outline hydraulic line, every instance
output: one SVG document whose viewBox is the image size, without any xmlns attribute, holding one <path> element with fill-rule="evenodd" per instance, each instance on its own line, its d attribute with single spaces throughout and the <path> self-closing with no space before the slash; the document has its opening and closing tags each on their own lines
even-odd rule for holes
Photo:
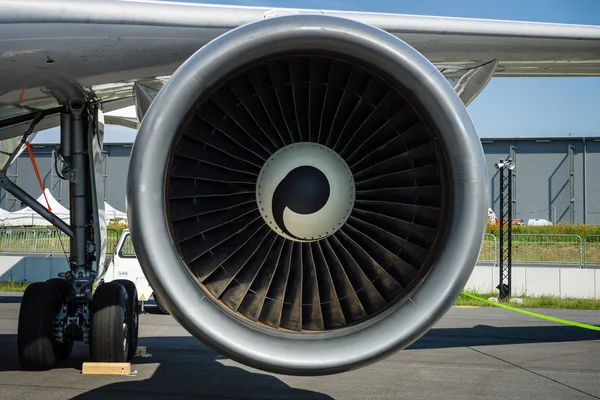
<svg viewBox="0 0 600 400">
<path fill-rule="evenodd" d="M 25 145 L 29 154 L 32 164 L 35 173 L 41 190 L 47 204 L 48 211 L 51 212 L 52 210 L 45 192 L 45 188 L 44 188 L 42 180 L 32 151 L 29 142 L 25 142 Z"/>
</svg>

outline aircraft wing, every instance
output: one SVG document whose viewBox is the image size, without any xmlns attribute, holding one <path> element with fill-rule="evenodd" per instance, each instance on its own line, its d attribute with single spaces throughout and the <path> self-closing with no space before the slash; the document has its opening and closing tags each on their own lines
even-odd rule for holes
<svg viewBox="0 0 600 400">
<path fill-rule="evenodd" d="M 209 41 L 239 26 L 266 18 L 299 13 L 323 14 L 352 19 L 378 27 L 409 43 L 442 70 L 449 72 L 497 62 L 493 76 L 600 76 L 600 26 L 589 26 L 392 14 L 322 10 L 307 10 L 144 1 L 88 0 L 5 0 L 0 3 L 0 72 L 4 78 L 0 81 L 0 140 L 22 135 L 36 114 L 44 113 L 36 129 L 47 129 L 59 124 L 60 105 L 70 94 L 90 88 L 102 102 L 105 112 L 133 105 L 132 88 L 135 81 L 159 82 L 166 80 L 188 57 Z"/>
</svg>

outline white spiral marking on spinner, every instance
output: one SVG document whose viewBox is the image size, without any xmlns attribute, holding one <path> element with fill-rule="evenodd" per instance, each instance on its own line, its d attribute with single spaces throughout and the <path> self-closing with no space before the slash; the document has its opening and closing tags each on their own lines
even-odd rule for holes
<svg viewBox="0 0 600 400">
<path fill-rule="evenodd" d="M 349 217 L 354 206 L 355 198 L 355 187 L 352 172 L 342 157 L 328 147 L 316 143 L 306 142 L 292 144 L 282 148 L 273 154 L 264 164 L 259 174 L 256 189 L 256 200 L 262 217 L 271 229 L 286 238 L 295 241 L 310 242 L 330 236 L 342 227 Z M 286 207 L 283 213 L 283 227 L 278 225 L 273 214 L 273 195 L 280 184 L 294 169 L 304 166 L 314 167 L 324 174 L 329 184 L 329 197 L 323 207 L 311 214 L 299 214 Z M 288 235 L 286 230 L 295 237 Z"/>
</svg>

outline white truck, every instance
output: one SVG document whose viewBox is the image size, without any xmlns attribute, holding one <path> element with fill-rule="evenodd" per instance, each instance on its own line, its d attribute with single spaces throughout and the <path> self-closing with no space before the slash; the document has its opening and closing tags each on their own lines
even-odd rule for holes
<svg viewBox="0 0 600 400">
<path fill-rule="evenodd" d="M 144 311 L 145 304 L 151 299 L 153 299 L 159 311 L 165 314 L 168 312 L 162 306 L 158 298 L 154 293 L 145 276 L 137 259 L 133 246 L 129 230 L 124 229 L 115 247 L 112 259 L 107 268 L 106 272 L 103 277 L 104 282 L 108 282 L 119 279 L 126 279 L 131 281 L 135 284 L 141 306 L 141 311 Z"/>
</svg>

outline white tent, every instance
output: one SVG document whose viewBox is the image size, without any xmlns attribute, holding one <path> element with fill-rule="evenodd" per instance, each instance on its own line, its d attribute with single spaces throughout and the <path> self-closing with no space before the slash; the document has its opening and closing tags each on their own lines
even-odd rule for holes
<svg viewBox="0 0 600 400">
<path fill-rule="evenodd" d="M 0 209 L 0 226 L 3 222 L 3 221 L 7 220 L 10 213 L 10 212 L 5 210 L 1 208 Z"/>
<path fill-rule="evenodd" d="M 107 221 L 112 220 L 122 219 L 125 220 L 127 219 L 127 214 L 116 209 L 109 204 L 105 201 L 105 217 Z"/>
<path fill-rule="evenodd" d="M 52 224 L 42 217 L 36 212 L 29 207 L 25 207 L 25 208 L 5 215 L 0 218 L 0 224 L 7 226 L 50 226 Z M 48 189 L 45 189 L 46 198 L 42 193 L 36 200 L 46 208 L 47 208 L 49 203 L 52 213 L 53 213 L 68 224 L 70 221 L 70 211 L 57 201 L 52 195 Z"/>
</svg>

